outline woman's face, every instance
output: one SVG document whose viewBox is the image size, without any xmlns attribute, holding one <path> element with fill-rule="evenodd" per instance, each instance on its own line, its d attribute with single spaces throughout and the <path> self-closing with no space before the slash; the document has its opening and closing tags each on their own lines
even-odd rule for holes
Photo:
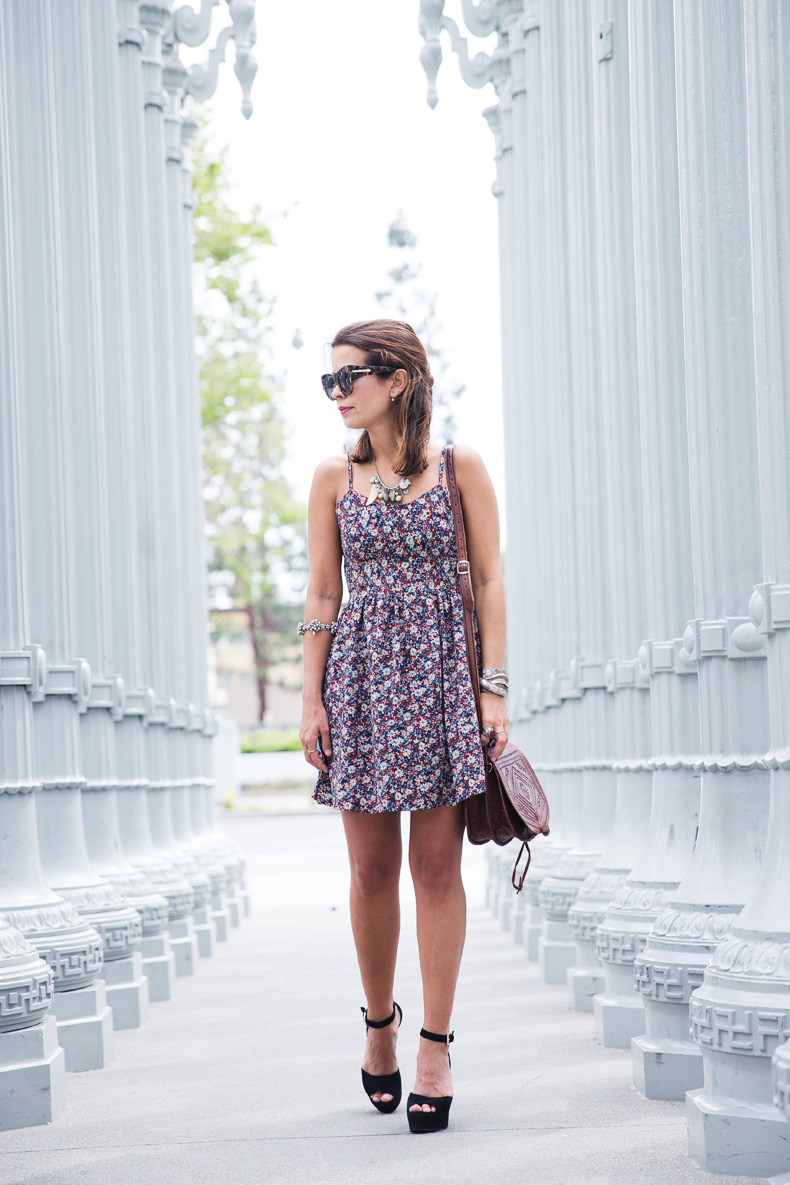
<svg viewBox="0 0 790 1185">
<path fill-rule="evenodd" d="M 354 378 L 352 393 L 345 397 L 337 386 L 334 391 L 335 405 L 346 427 L 350 429 L 370 429 L 379 423 L 393 417 L 396 401 L 390 396 L 397 395 L 403 390 L 405 371 L 397 371 L 387 377 L 373 374 Z M 363 350 L 342 343 L 333 349 L 331 366 L 334 374 L 345 366 L 365 366 L 367 362 Z"/>
</svg>

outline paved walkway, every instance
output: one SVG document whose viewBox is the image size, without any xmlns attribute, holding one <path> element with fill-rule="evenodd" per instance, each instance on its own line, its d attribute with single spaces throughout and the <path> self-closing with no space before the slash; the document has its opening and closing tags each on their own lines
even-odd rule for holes
<svg viewBox="0 0 790 1185">
<path fill-rule="evenodd" d="M 568 1010 L 564 990 L 543 986 L 536 969 L 482 907 L 483 851 L 468 848 L 466 876 L 470 902 L 469 936 L 454 1018 L 455 1099 L 448 1133 L 419 1137 L 409 1135 L 403 1106 L 393 1116 L 380 1116 L 364 1099 L 357 1066 L 363 1043 L 359 988 L 346 907 L 347 871 L 341 829 L 336 815 L 289 818 L 232 818 L 223 825 L 247 853 L 255 912 L 194 978 L 178 980 L 176 1000 L 154 1006 L 144 1029 L 116 1034 L 116 1059 L 106 1070 L 68 1075 L 68 1110 L 54 1125 L 0 1135 L 1 1185 L 272 1185 L 384 1185 L 494 1182 L 498 1185 L 746 1185 L 752 1178 L 705 1175 L 687 1156 L 683 1104 L 647 1102 L 630 1085 L 630 1057 L 625 1051 L 601 1049 L 592 1038 L 592 1016 Z M 407 1091 L 421 1019 L 411 896 L 406 903 L 397 991 L 405 1016 L 400 1051 Z"/>
</svg>

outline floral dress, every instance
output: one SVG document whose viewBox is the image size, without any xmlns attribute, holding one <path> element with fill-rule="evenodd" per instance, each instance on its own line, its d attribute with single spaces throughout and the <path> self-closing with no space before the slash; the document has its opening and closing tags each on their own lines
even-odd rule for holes
<svg viewBox="0 0 790 1185">
<path fill-rule="evenodd" d="M 349 594 L 328 657 L 322 694 L 331 729 L 332 755 L 328 771 L 319 774 L 313 798 L 334 808 L 369 813 L 416 810 L 455 804 L 486 789 L 478 723 L 467 663 L 462 604 L 456 571 L 457 556 L 451 503 L 442 481 L 445 453 L 442 449 L 438 483 L 422 495 L 404 503 L 372 502 L 353 489 L 353 467 L 349 457 L 349 488 L 336 507 Z M 480 643 L 474 620 L 477 660 L 480 666 Z"/>
</svg>

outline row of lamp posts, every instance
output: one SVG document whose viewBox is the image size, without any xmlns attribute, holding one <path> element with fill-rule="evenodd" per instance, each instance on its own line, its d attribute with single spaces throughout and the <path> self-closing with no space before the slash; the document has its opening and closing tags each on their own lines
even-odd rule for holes
<svg viewBox="0 0 790 1185">
<path fill-rule="evenodd" d="M 228 39 L 233 38 L 246 115 L 254 70 L 252 3 L 230 3 L 232 23 L 210 55 L 208 67 L 181 65 L 178 42 L 196 46 L 208 37 L 214 0 L 174 12 L 170 0 L 91 5 L 87 0 L 31 0 L 0 7 L 0 1130 L 52 1121 L 65 1105 L 65 1071 L 103 1067 L 113 1057 L 112 1031 L 143 1025 L 150 1001 L 170 1000 L 177 975 L 190 975 L 248 909 L 243 860 L 215 821 L 211 745 L 217 724 L 207 702 L 205 584 L 199 463 L 199 422 L 190 273 L 192 193 L 187 151 L 196 126 L 182 110 L 187 94 L 210 95 Z"/>
<path fill-rule="evenodd" d="M 633 1083 L 649 1099 L 687 1099 L 689 1152 L 708 1171 L 769 1175 L 790 1169 L 790 718 L 790 166 L 790 12 L 782 0 L 645 4 L 638 0 L 462 0 L 469 33 L 497 38 L 493 49 L 473 57 L 441 0 L 421 0 L 424 63 L 432 106 L 446 31 L 470 86 L 495 85 L 499 102 L 485 113 L 495 135 L 500 232 L 508 515 L 509 666 L 514 687 L 513 731 L 544 778 L 552 806 L 552 836 L 537 846 L 523 901 L 508 893 L 510 855 L 491 853 L 489 902 L 551 983 L 568 985 L 570 1006 L 594 1013 L 595 1035 L 605 1045 L 632 1049 Z"/>
</svg>

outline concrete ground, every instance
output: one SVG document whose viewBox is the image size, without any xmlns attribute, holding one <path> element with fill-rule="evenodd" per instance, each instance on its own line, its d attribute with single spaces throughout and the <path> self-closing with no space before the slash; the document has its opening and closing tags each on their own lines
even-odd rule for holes
<svg viewBox="0 0 790 1185">
<path fill-rule="evenodd" d="M 602 1049 L 593 1039 L 592 1016 L 569 1011 L 564 990 L 543 985 L 536 969 L 483 907 L 483 850 L 467 848 L 466 877 L 469 899 L 469 934 L 454 1018 L 453 1068 L 456 1095 L 447 1133 L 416 1137 L 408 1132 L 404 1106 L 391 1116 L 379 1115 L 364 1098 L 358 1068 L 363 1042 L 362 1003 L 346 906 L 347 866 L 339 818 L 333 813 L 302 817 L 234 817 L 222 823 L 246 853 L 255 911 L 193 978 L 177 980 L 177 999 L 153 1006 L 144 1029 L 116 1033 L 116 1060 L 104 1071 L 68 1075 L 68 1109 L 55 1124 L 0 1135 L 1 1185 L 283 1185 L 383 1185 L 494 1182 L 498 1185 L 717 1185 L 746 1185 L 753 1178 L 707 1175 L 687 1158 L 684 1104 L 648 1102 L 632 1088 L 628 1052 Z M 413 900 L 404 879 L 404 924 L 396 992 L 405 1014 L 399 1049 L 406 1093 L 409 1089 L 421 1018 L 417 953 L 413 930 Z"/>
</svg>

